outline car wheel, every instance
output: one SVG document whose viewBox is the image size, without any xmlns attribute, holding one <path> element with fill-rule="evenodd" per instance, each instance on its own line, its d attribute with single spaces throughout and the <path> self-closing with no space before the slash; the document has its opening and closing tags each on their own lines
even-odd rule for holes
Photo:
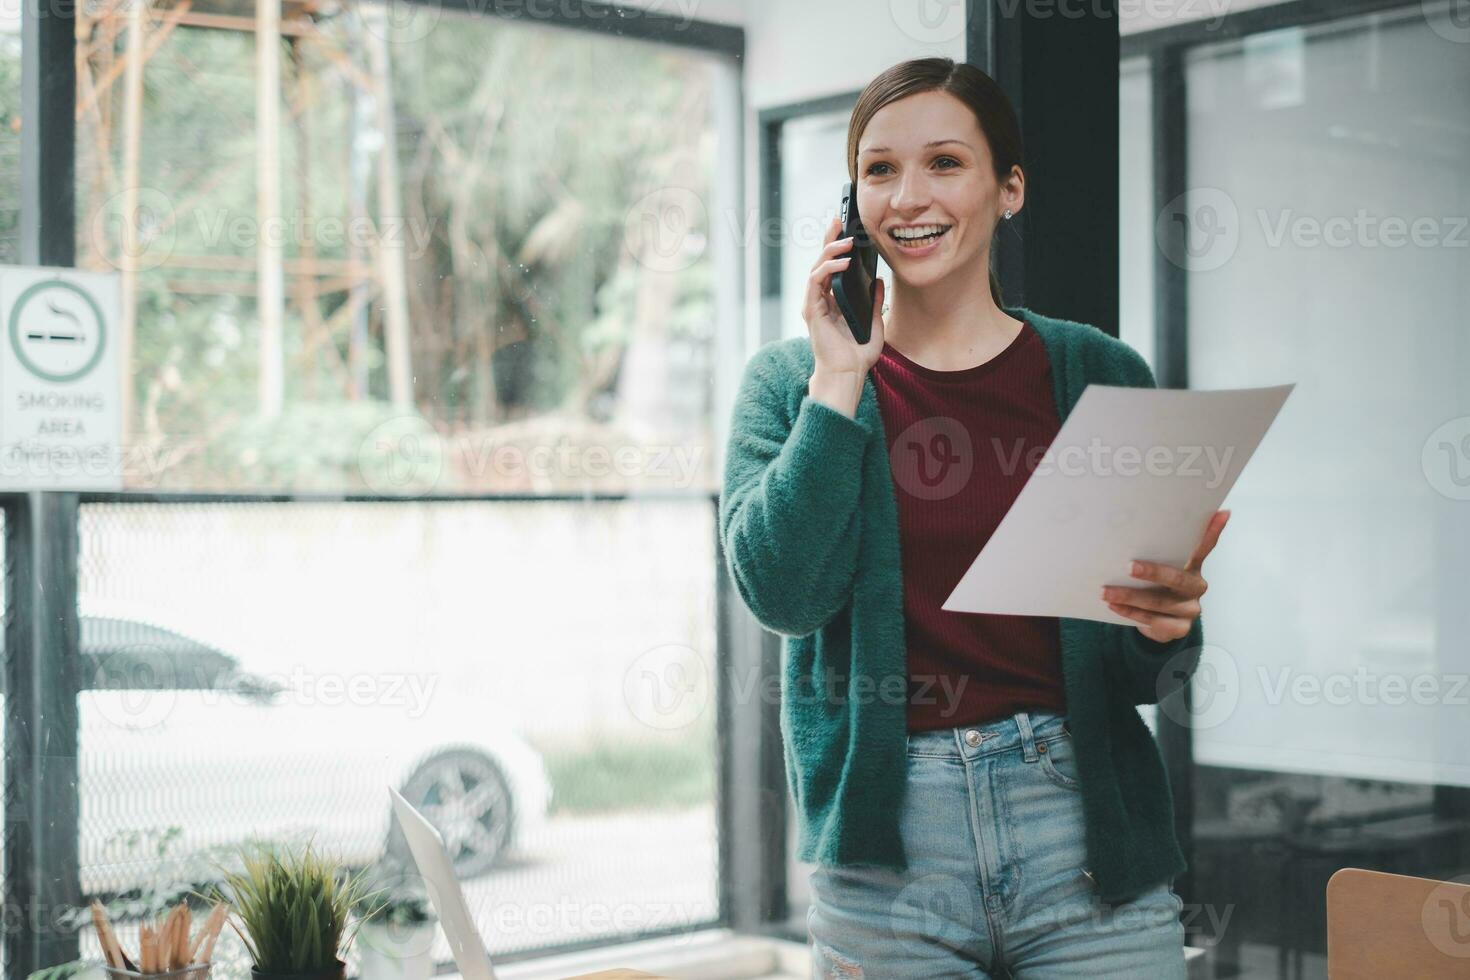
<svg viewBox="0 0 1470 980">
<path fill-rule="evenodd" d="M 513 827 L 513 809 L 508 783 L 496 762 L 478 752 L 455 749 L 440 753 L 424 761 L 406 781 L 400 793 L 436 828 L 443 839 L 458 878 L 469 879 L 488 873 L 510 841 Z M 405 867 L 412 867 L 412 858 L 397 822 L 393 818 L 387 849 L 391 856 Z"/>
</svg>

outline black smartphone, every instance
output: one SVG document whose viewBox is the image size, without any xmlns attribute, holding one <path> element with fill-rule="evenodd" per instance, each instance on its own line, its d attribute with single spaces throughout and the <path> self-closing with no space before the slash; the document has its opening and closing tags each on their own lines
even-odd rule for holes
<svg viewBox="0 0 1470 980">
<path fill-rule="evenodd" d="M 856 342 L 866 344 L 870 338 L 877 278 L 877 250 L 862 224 L 858 211 L 856 193 L 853 182 L 845 182 L 842 193 L 840 215 L 842 227 L 841 237 L 853 237 L 852 247 L 846 254 L 852 259 L 846 267 L 833 276 L 832 287 L 835 298 Z"/>
</svg>

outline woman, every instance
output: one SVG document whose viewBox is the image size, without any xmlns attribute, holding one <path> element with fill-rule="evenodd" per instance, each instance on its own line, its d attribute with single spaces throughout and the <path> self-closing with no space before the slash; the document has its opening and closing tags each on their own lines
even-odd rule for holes
<svg viewBox="0 0 1470 980">
<path fill-rule="evenodd" d="M 1100 588 L 1100 600 L 1134 625 L 1052 617 L 963 614 L 939 608 L 1017 495 L 1087 383 L 1154 386 L 1147 364 L 1129 346 L 1093 327 L 1002 304 L 998 281 L 988 270 L 994 235 L 1023 208 L 1025 184 L 1016 114 L 994 81 L 972 66 L 934 57 L 896 65 L 866 87 L 851 116 L 847 158 L 865 228 L 894 274 L 891 308 L 880 282 L 869 342 L 856 344 L 831 295 L 831 277 L 851 260 L 835 219 L 809 279 L 804 311 L 809 336 L 767 344 L 748 363 L 735 406 L 720 506 L 720 532 L 732 579 L 757 620 L 784 636 L 781 724 L 802 860 L 813 861 L 809 923 L 817 975 L 841 977 L 1184 977 L 1182 902 L 1171 885 L 1185 863 L 1174 835 L 1168 782 L 1152 736 L 1136 711 L 1187 681 L 1199 659 L 1203 558 L 1213 549 L 1229 512 L 1216 512 L 1186 566 L 1144 563 L 1128 571 L 1152 586 Z"/>
</svg>

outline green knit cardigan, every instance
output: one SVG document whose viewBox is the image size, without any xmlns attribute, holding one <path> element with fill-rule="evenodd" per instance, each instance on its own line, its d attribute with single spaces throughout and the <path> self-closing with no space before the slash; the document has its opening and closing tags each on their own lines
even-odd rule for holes
<svg viewBox="0 0 1470 980">
<path fill-rule="evenodd" d="M 855 418 L 813 399 L 806 393 L 814 362 L 809 336 L 767 343 L 747 363 L 733 409 L 718 515 L 723 558 L 746 606 L 761 625 L 783 637 L 780 719 L 788 784 L 797 807 L 799 860 L 830 865 L 873 865 L 906 869 L 898 818 L 906 782 L 907 672 L 897 503 L 883 426 L 871 377 L 866 377 Z M 1135 706 L 1154 703 L 1187 682 L 1198 663 L 1203 634 L 1199 618 L 1186 636 L 1163 644 L 1144 637 L 1134 626 L 1063 617 L 1059 620 L 1063 679 L 1086 827 L 1088 870 L 1104 902 L 1122 902 L 1160 881 L 1171 881 L 1187 867 L 1175 833 L 1170 785 L 1156 743 Z M 1132 347 L 1090 325 L 1041 315 L 1022 307 L 1002 307 L 1035 327 L 1049 354 L 1058 418 L 1065 419 L 1088 383 L 1156 387 L 1147 363 Z"/>
</svg>

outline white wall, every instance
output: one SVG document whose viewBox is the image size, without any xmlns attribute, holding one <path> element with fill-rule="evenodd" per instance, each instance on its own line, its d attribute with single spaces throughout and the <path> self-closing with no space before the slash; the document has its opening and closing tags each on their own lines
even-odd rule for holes
<svg viewBox="0 0 1470 980">
<path fill-rule="evenodd" d="M 871 78 L 894 63 L 913 58 L 941 54 L 962 60 L 965 49 L 965 3 L 961 0 L 944 3 L 889 2 L 882 0 L 808 0 L 798 4 L 787 0 L 747 0 L 747 52 L 746 95 L 753 110 L 862 88 Z"/>
</svg>

